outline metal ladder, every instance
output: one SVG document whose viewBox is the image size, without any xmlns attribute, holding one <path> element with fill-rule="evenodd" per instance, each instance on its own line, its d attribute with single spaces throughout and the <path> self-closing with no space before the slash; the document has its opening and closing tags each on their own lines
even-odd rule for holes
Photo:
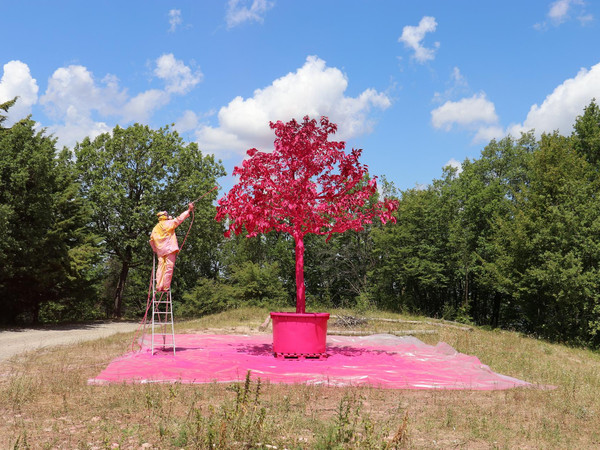
<svg viewBox="0 0 600 450">
<path fill-rule="evenodd" d="M 156 284 L 155 280 L 156 268 L 156 255 L 153 259 L 152 286 L 152 326 L 151 349 L 151 353 L 154 354 L 155 344 L 157 347 L 161 344 L 155 341 L 160 341 L 162 336 L 162 349 L 164 350 L 170 345 L 173 350 L 173 355 L 176 355 L 174 326 L 172 304 L 172 299 L 171 290 L 167 291 L 156 291 Z M 169 344 L 167 337 L 171 337 Z M 168 330 L 170 325 L 170 333 Z"/>
</svg>

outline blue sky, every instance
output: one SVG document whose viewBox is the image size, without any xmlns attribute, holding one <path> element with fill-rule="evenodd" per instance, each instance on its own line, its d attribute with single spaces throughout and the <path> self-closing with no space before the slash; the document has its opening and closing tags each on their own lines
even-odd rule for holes
<svg viewBox="0 0 600 450">
<path fill-rule="evenodd" d="M 324 115 L 339 125 L 336 138 L 363 150 L 362 162 L 368 165 L 372 174 L 385 177 L 401 189 L 424 185 L 441 176 L 443 166 L 476 157 L 491 139 L 527 130 L 572 132 L 573 120 L 594 97 L 600 100 L 600 2 L 589 0 L 505 0 L 501 1 L 453 0 L 293 0 L 86 1 L 0 0 L 0 26 L 4 34 L 0 51 L 0 102 L 21 96 L 10 117 L 12 121 L 29 114 L 63 145 L 72 146 L 83 138 L 139 122 L 156 128 L 173 123 L 186 141 L 197 141 L 203 153 L 213 153 L 224 162 L 228 173 L 241 162 L 248 148 L 270 149 L 274 137 L 267 122 Z M 229 176 L 220 183 L 227 190 L 234 182 Z"/>
</svg>

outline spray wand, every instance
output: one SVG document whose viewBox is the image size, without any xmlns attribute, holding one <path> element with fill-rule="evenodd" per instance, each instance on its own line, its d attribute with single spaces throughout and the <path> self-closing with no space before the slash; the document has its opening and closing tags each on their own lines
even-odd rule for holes
<svg viewBox="0 0 600 450">
<path fill-rule="evenodd" d="M 192 216 L 190 224 L 188 230 L 180 247 L 180 251 L 182 249 L 188 236 L 194 221 L 195 215 L 194 216 L 194 211 L 192 208 L 192 213 L 191 211 Z M 214 186 L 214 187 L 203 194 L 190 204 L 194 204 L 213 191 L 218 188 L 218 185 Z"/>
<path fill-rule="evenodd" d="M 218 188 L 218 184 L 217 186 L 215 186 L 211 189 L 203 194 L 191 203 L 193 204 L 201 199 L 210 193 L 214 190 Z"/>
</svg>

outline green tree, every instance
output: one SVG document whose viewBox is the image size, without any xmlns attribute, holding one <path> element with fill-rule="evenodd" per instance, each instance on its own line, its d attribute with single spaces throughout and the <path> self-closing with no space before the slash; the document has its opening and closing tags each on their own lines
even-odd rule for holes
<svg viewBox="0 0 600 450">
<path fill-rule="evenodd" d="M 584 110 L 584 114 L 577 117 L 572 135 L 574 148 L 589 162 L 598 168 L 600 165 L 600 108 L 594 99 Z"/>
<path fill-rule="evenodd" d="M 61 304 L 67 297 L 71 303 L 78 303 L 92 283 L 91 279 L 86 278 L 88 265 L 93 258 L 95 245 L 88 243 L 80 225 L 87 221 L 85 208 L 74 185 L 74 178 L 65 152 L 56 157 L 55 140 L 45 135 L 44 131 L 36 131 L 36 123 L 29 118 L 18 121 L 10 128 L 0 128 L 0 228 L 3 238 L 0 244 L 0 288 L 3 294 L 0 304 L 3 312 L 2 321 L 12 323 L 16 321 L 37 322 L 40 318 L 40 308 L 46 303 Z M 0 109 L 7 111 L 14 101 L 0 105 Z M 4 122 L 5 116 L 0 116 L 0 123 Z"/>
<path fill-rule="evenodd" d="M 447 169 L 443 177 L 424 189 L 410 189 L 402 193 L 398 213 L 398 225 L 373 231 L 376 266 L 371 273 L 371 291 L 379 305 L 396 309 L 406 308 L 431 315 L 471 318 L 478 323 L 518 329 L 553 339 L 596 346 L 600 343 L 600 304 L 598 292 L 600 257 L 600 205 L 597 201 L 600 184 L 600 109 L 593 100 L 575 123 L 573 135 L 569 138 L 556 134 L 547 134 L 537 141 L 531 131 L 516 139 L 509 136 L 486 146 L 478 159 L 463 161 L 461 174 Z"/>
<path fill-rule="evenodd" d="M 454 263 L 454 290 L 457 294 L 455 308 L 460 308 L 477 322 L 498 326 L 503 307 L 508 301 L 502 281 L 498 276 L 498 250 L 494 232 L 494 224 L 508 215 L 515 195 L 527 181 L 527 157 L 538 148 L 533 133 L 525 133 L 518 140 L 509 136 L 498 141 L 493 140 L 483 150 L 479 159 L 472 161 L 463 161 L 461 174 L 455 179 L 449 192 L 457 203 L 454 210 L 453 219 L 449 221 L 450 233 L 450 250 Z"/>
<path fill-rule="evenodd" d="M 507 287 L 513 298 L 515 321 L 520 320 L 524 331 L 537 333 L 550 339 L 591 344 L 600 322 L 598 312 L 598 264 L 600 260 L 600 206 L 597 202 L 598 182 L 590 182 L 593 167 L 575 150 L 571 139 L 555 134 L 544 134 L 539 143 L 539 150 L 532 154 L 528 167 L 529 179 L 515 196 L 510 213 L 505 220 L 497 222 L 497 235 L 501 252 L 499 259 L 504 260 L 503 269 Z"/>
<path fill-rule="evenodd" d="M 55 245 L 58 254 L 67 255 L 67 264 L 64 268 L 65 276 L 58 281 L 56 288 L 60 293 L 59 300 L 44 303 L 40 312 L 41 319 L 47 322 L 87 320 L 95 319 L 102 316 L 103 310 L 98 300 L 98 284 L 102 273 L 98 270 L 101 262 L 100 238 L 88 229 L 91 213 L 90 204 L 81 195 L 73 155 L 69 149 L 65 148 L 56 157 L 55 173 L 56 191 L 54 197 L 54 217 L 53 228 L 47 232 Z"/>
<path fill-rule="evenodd" d="M 374 230 L 376 266 L 372 273 L 372 292 L 380 304 L 395 308 L 405 308 L 432 315 L 439 315 L 449 318 L 475 319 L 479 323 L 498 324 L 501 304 L 507 300 L 502 296 L 502 287 L 496 277 L 497 250 L 493 227 L 494 222 L 508 213 L 513 194 L 527 177 L 524 162 L 536 145 L 532 134 L 525 134 L 518 141 L 509 137 L 499 141 L 492 141 L 482 152 L 481 158 L 473 161 L 464 160 L 461 173 L 451 167 L 445 167 L 443 176 L 424 189 L 410 189 L 402 193 L 398 215 L 398 224 L 383 230 Z"/>
<path fill-rule="evenodd" d="M 445 199 L 442 193 L 449 185 L 453 176 L 452 172 L 447 172 L 445 180 L 440 180 L 425 189 L 414 188 L 404 191 L 401 196 L 397 213 L 397 223 L 380 229 L 375 229 L 373 235 L 375 257 L 378 263 L 370 275 L 371 291 L 376 303 L 381 307 L 397 310 L 418 311 L 432 315 L 440 313 L 447 298 L 449 286 L 449 277 L 447 259 L 448 252 L 449 224 L 448 209 L 444 203 Z"/>
<path fill-rule="evenodd" d="M 217 178 L 226 175 L 222 166 L 212 155 L 203 156 L 195 143 L 185 144 L 179 135 L 167 126 L 157 130 L 138 124 L 125 128 L 115 127 L 111 133 L 105 133 L 92 140 L 88 138 L 76 145 L 75 152 L 83 196 L 88 199 L 92 207 L 92 229 L 101 236 L 107 253 L 119 266 L 113 298 L 112 314 L 118 318 L 122 313 L 123 298 L 130 269 L 145 265 L 151 260 L 151 251 L 148 242 L 148 236 L 156 221 L 155 213 L 160 210 L 167 210 L 178 214 L 191 201 L 214 186 Z M 207 229 L 211 239 L 217 234 L 213 225 L 208 223 L 210 218 L 214 217 L 214 209 L 211 203 L 217 196 L 216 191 L 196 206 L 196 224 L 185 245 L 197 249 L 205 249 L 203 257 L 207 255 L 209 245 L 203 245 L 201 241 L 207 236 L 203 234 Z M 203 263 L 188 262 L 179 260 L 178 273 L 186 279 L 197 277 Z M 192 274 L 184 275 L 191 269 Z M 181 271 L 182 266 L 189 269 Z"/>
</svg>

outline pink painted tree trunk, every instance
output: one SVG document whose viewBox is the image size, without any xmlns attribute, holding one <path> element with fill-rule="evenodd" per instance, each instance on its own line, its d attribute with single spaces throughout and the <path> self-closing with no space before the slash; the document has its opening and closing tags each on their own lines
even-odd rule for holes
<svg viewBox="0 0 600 450">
<path fill-rule="evenodd" d="M 296 313 L 305 313 L 305 294 L 304 271 L 304 240 L 302 236 L 295 236 L 295 262 L 296 260 L 295 268 L 296 290 Z"/>
<path fill-rule="evenodd" d="M 249 158 L 233 170 L 233 175 L 239 177 L 238 183 L 218 202 L 216 220 L 229 220 L 226 236 L 247 232 L 248 238 L 274 230 L 286 232 L 294 237 L 296 257 L 296 313 L 305 313 L 304 254 L 304 237 L 309 233 L 330 236 L 348 230 L 362 230 L 364 223 L 371 223 L 376 216 L 384 223 L 389 220 L 396 222 L 392 212 L 397 208 L 397 202 L 387 200 L 370 203 L 377 194 L 376 178 L 369 179 L 367 167 L 359 162 L 361 150 L 354 149 L 348 154 L 344 153 L 345 142 L 328 141 L 328 137 L 338 128 L 325 117 L 321 118 L 320 123 L 305 116 L 302 123 L 292 120 L 285 124 L 279 121 L 270 125 L 276 135 L 273 152 L 260 152 L 254 148 L 247 151 Z"/>
</svg>

